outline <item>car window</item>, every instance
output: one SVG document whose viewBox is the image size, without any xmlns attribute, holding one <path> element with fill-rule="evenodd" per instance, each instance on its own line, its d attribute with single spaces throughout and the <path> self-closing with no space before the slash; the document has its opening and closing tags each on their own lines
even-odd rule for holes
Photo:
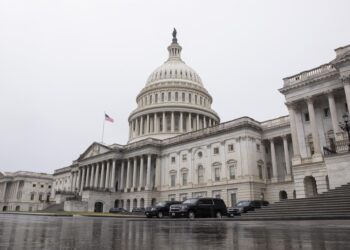
<svg viewBox="0 0 350 250">
<path fill-rule="evenodd" d="M 249 201 L 241 201 L 237 203 L 236 206 L 239 207 L 248 206 L 249 205 Z"/>
<path fill-rule="evenodd" d="M 208 205 L 212 205 L 213 203 L 214 202 L 210 199 L 203 199 L 199 200 L 198 204 Z"/>
<path fill-rule="evenodd" d="M 196 198 L 191 198 L 186 200 L 181 204 L 194 204 L 199 200 Z"/>
</svg>

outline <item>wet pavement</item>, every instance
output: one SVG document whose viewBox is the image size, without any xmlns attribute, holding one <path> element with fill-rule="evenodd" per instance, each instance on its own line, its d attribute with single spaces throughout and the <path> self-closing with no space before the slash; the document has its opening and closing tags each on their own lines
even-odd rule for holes
<svg viewBox="0 0 350 250">
<path fill-rule="evenodd" d="M 114 249 L 179 249 L 183 250 L 192 249 L 236 249 L 247 250 L 254 249 L 258 250 L 273 249 L 279 250 L 296 249 L 315 249 L 319 250 L 350 249 L 350 220 L 338 221 L 275 221 L 269 222 L 263 221 L 259 222 L 245 221 L 187 221 L 167 220 L 138 220 L 107 218 L 32 216 L 26 215 L 10 215 L 0 214 L 0 249 L 13 249 L 17 250 L 24 249 L 85 249 L 101 250 Z"/>
</svg>

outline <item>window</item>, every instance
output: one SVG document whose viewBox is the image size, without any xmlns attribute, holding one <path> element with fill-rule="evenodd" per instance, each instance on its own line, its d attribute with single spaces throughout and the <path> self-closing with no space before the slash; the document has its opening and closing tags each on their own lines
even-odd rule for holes
<svg viewBox="0 0 350 250">
<path fill-rule="evenodd" d="M 229 166 L 229 171 L 230 179 L 235 179 L 235 174 L 236 170 L 235 172 L 235 167 L 236 166 L 233 165 Z"/>
<path fill-rule="evenodd" d="M 201 164 L 198 168 L 198 184 L 200 184 L 204 183 L 204 169 L 202 165 Z"/>
<path fill-rule="evenodd" d="M 309 114 L 310 113 L 304 113 L 304 118 L 306 122 L 309 122 L 310 121 Z"/>
<path fill-rule="evenodd" d="M 200 104 L 201 106 L 203 102 L 203 98 L 201 97 L 200 97 Z"/>
<path fill-rule="evenodd" d="M 39 194 L 39 201 L 43 201 L 43 195 L 41 194 Z"/>
<path fill-rule="evenodd" d="M 149 96 L 150 104 L 152 104 L 152 95 Z"/>
<path fill-rule="evenodd" d="M 175 187 L 175 184 L 176 176 L 177 175 L 173 174 L 169 177 L 171 177 L 171 187 Z"/>
<path fill-rule="evenodd" d="M 158 94 L 155 94 L 155 103 L 159 102 L 158 101 Z"/>
<path fill-rule="evenodd" d="M 161 101 L 164 102 L 164 101 L 165 96 L 163 92 L 161 95 Z"/>
<path fill-rule="evenodd" d="M 44 188 L 44 185 L 41 185 L 41 188 Z"/>
<path fill-rule="evenodd" d="M 260 165 L 258 165 L 259 178 L 262 179 L 263 179 L 263 175 L 262 166 Z"/>
<path fill-rule="evenodd" d="M 214 169 L 215 175 L 215 181 L 220 181 L 220 168 L 216 168 Z"/>
<path fill-rule="evenodd" d="M 171 157 L 171 163 L 175 163 L 176 162 L 176 158 L 175 157 Z"/>
<path fill-rule="evenodd" d="M 51 186 L 51 185 L 49 185 L 48 187 L 50 190 Z"/>
<path fill-rule="evenodd" d="M 182 176 L 182 185 L 186 186 L 187 184 L 187 180 L 188 174 L 187 173 L 183 173 Z"/>
<path fill-rule="evenodd" d="M 233 152 L 234 150 L 234 145 L 233 144 L 229 144 L 228 146 L 228 150 L 229 152 Z"/>
<path fill-rule="evenodd" d="M 324 113 L 324 117 L 327 118 L 329 117 L 329 108 L 325 108 L 323 111 Z"/>
<path fill-rule="evenodd" d="M 197 95 L 195 95 L 195 104 L 197 104 Z"/>
<path fill-rule="evenodd" d="M 256 144 L 256 148 L 259 153 L 260 151 L 260 144 Z"/>
<path fill-rule="evenodd" d="M 33 193 L 31 193 L 30 200 L 34 200 L 35 194 Z"/>
<path fill-rule="evenodd" d="M 185 101 L 185 93 L 182 93 L 182 101 Z"/>
<path fill-rule="evenodd" d="M 187 154 L 183 154 L 182 157 L 182 161 L 187 161 Z"/>
<path fill-rule="evenodd" d="M 204 154 L 200 151 L 201 152 L 197 152 L 199 153 L 197 154 L 200 159 L 203 155 Z"/>
<path fill-rule="evenodd" d="M 168 101 L 171 101 L 171 92 L 168 92 Z"/>
<path fill-rule="evenodd" d="M 36 184 L 33 184 L 33 187 L 36 187 Z"/>
<path fill-rule="evenodd" d="M 193 102 L 192 101 L 192 98 L 190 97 L 192 97 L 190 93 L 189 95 L 189 103 Z"/>
<path fill-rule="evenodd" d="M 178 92 L 175 92 L 175 101 L 178 101 Z"/>
<path fill-rule="evenodd" d="M 268 166 L 267 169 L 267 178 L 270 179 L 271 179 L 272 175 L 271 170 L 271 166 Z"/>
<path fill-rule="evenodd" d="M 268 147 L 265 147 L 265 153 L 268 154 L 269 152 Z"/>
<path fill-rule="evenodd" d="M 219 148 L 217 147 L 216 146 L 213 150 L 214 155 L 215 154 L 219 154 Z"/>
</svg>

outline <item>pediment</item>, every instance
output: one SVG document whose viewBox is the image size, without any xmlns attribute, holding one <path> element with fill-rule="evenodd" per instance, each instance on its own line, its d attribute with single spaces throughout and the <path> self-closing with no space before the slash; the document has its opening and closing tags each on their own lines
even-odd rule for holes
<svg viewBox="0 0 350 250">
<path fill-rule="evenodd" d="M 80 161 L 86 159 L 102 154 L 106 153 L 112 150 L 107 146 L 100 143 L 95 142 L 87 148 L 83 154 L 82 153 L 78 159 L 78 161 Z"/>
</svg>

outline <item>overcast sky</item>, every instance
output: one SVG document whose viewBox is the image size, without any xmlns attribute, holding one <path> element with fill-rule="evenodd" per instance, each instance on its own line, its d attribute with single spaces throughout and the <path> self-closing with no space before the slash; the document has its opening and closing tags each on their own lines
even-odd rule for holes
<svg viewBox="0 0 350 250">
<path fill-rule="evenodd" d="M 128 133 L 128 115 L 136 106 L 135 97 L 144 86 L 150 73 L 167 59 L 167 47 L 170 43 L 172 30 L 175 26 L 178 31 L 178 41 L 183 48 L 182 59 L 199 73 L 205 86 L 213 97 L 213 108 L 225 122 L 245 115 L 261 121 L 288 114 L 283 97 L 277 90 L 283 85 L 283 78 L 328 62 L 334 58 L 334 48 L 350 44 L 350 0 L 283 1 L 279 0 L 252 1 L 156 0 L 138 1 L 102 0 L 0 0 L 0 171 L 12 171 L 23 170 L 53 173 L 54 169 L 67 166 L 74 160 L 94 141 L 100 141 L 104 111 L 116 120 L 114 124 L 108 123 L 105 128 L 105 142 L 109 144 L 115 143 L 126 144 Z"/>
</svg>

